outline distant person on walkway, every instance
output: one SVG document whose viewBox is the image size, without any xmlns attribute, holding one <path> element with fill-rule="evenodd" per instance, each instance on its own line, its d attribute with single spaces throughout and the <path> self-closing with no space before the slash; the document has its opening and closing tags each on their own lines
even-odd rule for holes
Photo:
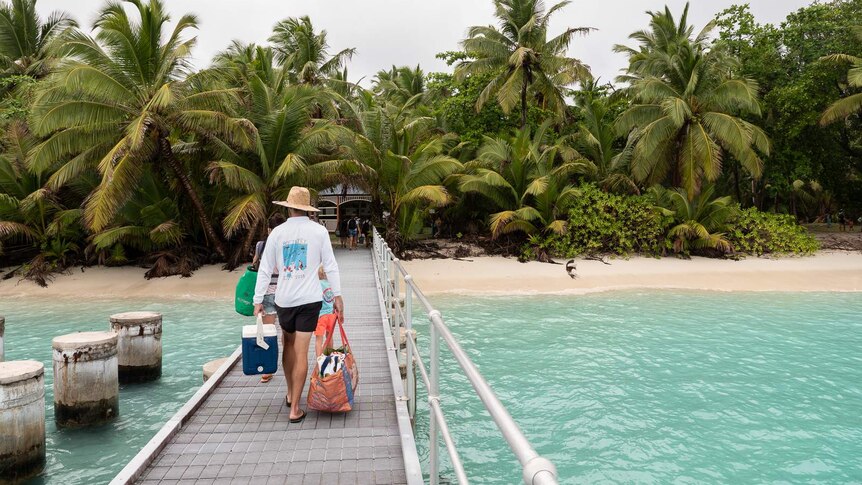
<svg viewBox="0 0 862 485">
<path fill-rule="evenodd" d="M 361 229 L 365 237 L 365 246 L 366 248 L 370 247 L 372 238 L 371 229 L 372 225 L 370 219 L 366 219 L 362 222 Z"/>
<path fill-rule="evenodd" d="M 254 299 L 256 315 L 264 312 L 263 300 L 271 281 L 270 276 L 278 267 L 279 276 L 275 293 L 275 303 L 279 323 L 283 331 L 284 347 L 282 362 L 288 390 L 285 402 L 290 408 L 289 419 L 291 423 L 301 422 L 306 416 L 306 412 L 300 408 L 299 403 L 308 372 L 308 351 L 312 334 L 316 330 L 318 319 L 322 306 L 321 284 L 317 274 L 318 268 L 322 265 L 330 283 L 333 296 L 333 308 L 342 322 L 344 311 L 338 265 L 334 257 L 328 231 L 308 218 L 308 212 L 318 212 L 311 204 L 308 188 L 293 186 L 290 191 L 287 200 L 273 202 L 289 208 L 289 216 L 286 222 L 273 229 L 267 240 L 260 262 Z"/>
<path fill-rule="evenodd" d="M 442 233 L 442 227 L 443 223 L 442 219 L 438 216 L 434 221 L 435 231 L 433 231 L 433 238 L 437 238 L 441 237 Z"/>
<path fill-rule="evenodd" d="M 277 267 L 271 274 L 270 282 L 262 301 L 263 309 L 263 324 L 275 325 L 277 314 L 275 306 L 275 295 L 279 273 Z M 252 266 L 257 270 L 266 244 L 266 240 L 257 241 L 253 258 Z M 270 234 L 274 228 L 285 222 L 285 217 L 280 213 L 275 213 L 269 218 L 268 225 L 268 234 Z M 268 383 L 272 378 L 273 374 L 262 374 L 260 383 Z"/>
<path fill-rule="evenodd" d="M 338 221 L 338 233 L 340 241 L 340 246 L 342 249 L 346 247 L 348 236 L 348 219 L 343 217 Z"/>
<path fill-rule="evenodd" d="M 356 249 L 357 238 L 358 234 L 359 226 L 359 221 L 358 217 L 354 216 L 353 218 L 349 219 L 348 224 L 349 246 L 350 250 Z"/>
<path fill-rule="evenodd" d="M 337 316 L 334 309 L 334 294 L 322 265 L 318 271 L 322 294 L 322 306 L 318 317 L 317 326 L 314 332 L 315 338 L 315 357 L 319 357 L 325 349 L 323 347 L 326 339 L 334 330 L 334 326 Z"/>
<path fill-rule="evenodd" d="M 844 209 L 840 209 L 838 213 L 839 230 L 842 231 L 846 231 L 846 226 L 847 218 Z"/>
</svg>

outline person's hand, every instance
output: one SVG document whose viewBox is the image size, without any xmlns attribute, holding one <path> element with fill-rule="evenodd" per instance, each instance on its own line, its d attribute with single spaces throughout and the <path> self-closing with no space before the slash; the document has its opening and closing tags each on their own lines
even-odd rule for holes
<svg viewBox="0 0 862 485">
<path fill-rule="evenodd" d="M 344 320 L 344 309 L 343 300 L 342 296 L 336 296 L 333 305 L 334 310 L 337 315 L 338 322 L 343 324 Z"/>
<path fill-rule="evenodd" d="M 255 304 L 254 307 L 254 314 L 253 314 L 255 317 L 264 313 L 263 304 L 261 303 L 259 304 Z"/>
</svg>

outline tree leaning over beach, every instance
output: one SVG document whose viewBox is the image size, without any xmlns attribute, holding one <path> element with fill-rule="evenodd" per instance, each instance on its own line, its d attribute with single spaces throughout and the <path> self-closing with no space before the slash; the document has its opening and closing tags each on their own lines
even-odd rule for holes
<svg viewBox="0 0 862 485">
<path fill-rule="evenodd" d="M 567 56 L 567 51 L 574 37 L 588 33 L 591 29 L 582 27 L 565 29 L 561 34 L 549 39 L 548 32 L 551 17 L 567 5 L 569 1 L 562 1 L 545 10 L 543 0 L 494 0 L 495 14 L 500 26 L 473 26 L 468 31 L 468 37 L 461 42 L 468 58 L 458 63 L 455 73 L 457 79 L 472 75 L 493 74 L 492 78 L 482 91 L 476 104 L 477 112 L 493 96 L 506 114 L 519 106 L 521 117 L 521 126 L 526 127 L 529 96 L 539 106 L 553 111 L 559 120 L 564 117 L 566 110 L 564 88 L 590 77 L 589 68 L 579 60 Z"/>
<path fill-rule="evenodd" d="M 83 172 L 97 167 L 102 181 L 84 205 L 84 221 L 96 233 L 111 224 L 114 215 L 132 194 L 145 166 L 149 165 L 159 173 L 170 173 L 177 181 L 182 194 L 190 202 L 213 249 L 223 258 L 227 259 L 227 251 L 193 182 L 188 169 L 172 145 L 179 140 L 215 135 L 238 147 L 253 148 L 256 138 L 254 126 L 247 120 L 233 116 L 227 108 L 240 100 L 235 88 L 203 89 L 189 76 L 188 58 L 195 39 L 185 37 L 187 32 L 197 27 L 196 16 L 185 15 L 178 19 L 172 31 L 166 37 L 164 29 L 170 19 L 159 0 L 126 0 L 122 3 L 107 3 L 94 23 L 95 38 L 77 30 L 70 34 L 66 44 L 70 56 L 47 81 L 32 109 L 31 124 L 35 133 L 48 138 L 33 150 L 30 162 L 35 168 L 63 163 L 46 185 L 56 190 Z M 133 7 L 134 19 L 126 12 L 125 3 Z"/>
</svg>

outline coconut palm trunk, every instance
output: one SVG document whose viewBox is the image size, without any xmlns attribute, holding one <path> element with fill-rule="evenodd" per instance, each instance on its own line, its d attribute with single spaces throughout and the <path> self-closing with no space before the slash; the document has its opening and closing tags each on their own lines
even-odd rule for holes
<svg viewBox="0 0 862 485">
<path fill-rule="evenodd" d="M 178 179 L 186 195 L 191 202 L 195 210 L 207 236 L 217 253 L 223 260 L 227 260 L 228 258 L 224 243 L 219 236 L 206 212 L 206 210 L 199 196 L 192 185 L 187 173 L 180 162 L 176 157 L 172 149 L 170 142 L 164 134 L 160 134 L 158 139 L 159 145 L 159 153 L 162 159 L 167 163 Z"/>
<path fill-rule="evenodd" d="M 255 225 L 249 229 L 241 247 L 234 253 L 233 260 L 230 264 L 231 269 L 235 268 L 240 265 L 242 261 L 246 261 L 243 258 L 251 254 L 251 248 L 257 238 L 262 236 L 262 231 L 260 225 Z"/>
</svg>

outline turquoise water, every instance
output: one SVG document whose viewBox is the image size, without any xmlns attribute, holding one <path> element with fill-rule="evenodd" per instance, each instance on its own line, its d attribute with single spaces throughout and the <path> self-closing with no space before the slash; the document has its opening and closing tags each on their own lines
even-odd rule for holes
<svg viewBox="0 0 862 485">
<path fill-rule="evenodd" d="M 862 483 L 862 293 L 726 293 L 653 291 L 604 293 L 582 296 L 495 298 L 434 298 L 451 328 L 540 453 L 554 460 L 563 483 Z M 443 406 L 472 483 L 520 484 L 520 468 L 464 377 L 459 379 L 452 363 L 442 371 Z M 427 458 L 427 421 L 419 418 L 417 432 L 421 457 Z M 427 344 L 427 325 L 418 325 L 423 346 Z"/>
<path fill-rule="evenodd" d="M 435 298 L 447 321 L 540 453 L 555 461 L 563 483 L 617 482 L 622 483 L 837 483 L 862 482 L 862 295 L 855 293 L 795 293 L 618 292 L 582 296 L 494 298 Z M 237 345 L 237 327 L 242 324 L 229 302 L 18 300 L 0 300 L 0 314 L 7 315 L 6 346 L 8 360 L 35 358 L 46 364 L 48 466 L 44 475 L 32 483 L 105 483 L 116 474 L 200 386 L 202 363 L 231 353 Z M 57 430 L 53 424 L 50 339 L 74 331 L 107 329 L 109 314 L 131 310 L 152 310 L 164 313 L 164 373 L 159 383 L 121 386 L 120 418 L 106 426 L 75 431 Z M 443 372 L 444 409 L 473 483 L 519 484 L 519 467 L 469 386 L 448 364 Z M 419 419 L 416 436 L 427 436 L 427 421 Z M 427 345 L 427 325 L 419 325 L 420 339 Z M 427 459 L 427 442 L 419 439 L 421 455 Z"/>
<path fill-rule="evenodd" d="M 239 343 L 239 327 L 244 321 L 234 311 L 231 302 L 212 302 L 93 301 L 22 299 L 0 300 L 0 314 L 6 315 L 6 360 L 32 359 L 42 361 L 46 369 L 47 465 L 42 476 L 30 482 L 34 484 L 96 484 L 110 481 L 202 384 L 202 365 L 209 360 L 230 355 Z M 76 331 L 105 330 L 109 328 L 108 318 L 110 314 L 133 310 L 147 310 L 163 312 L 163 376 L 155 383 L 120 386 L 120 415 L 114 422 L 100 427 L 75 430 L 57 430 L 53 420 L 53 384 L 51 338 Z"/>
</svg>

